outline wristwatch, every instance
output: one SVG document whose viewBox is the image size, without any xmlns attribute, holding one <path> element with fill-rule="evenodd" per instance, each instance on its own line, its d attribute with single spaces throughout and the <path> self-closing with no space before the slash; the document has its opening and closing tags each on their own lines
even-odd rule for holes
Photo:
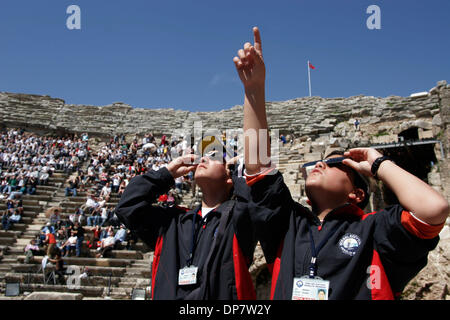
<svg viewBox="0 0 450 320">
<path fill-rule="evenodd" d="M 371 172 L 373 176 L 377 179 L 378 179 L 377 172 L 379 168 L 379 167 L 383 161 L 388 160 L 392 161 L 392 159 L 390 157 L 386 156 L 383 156 L 376 158 L 371 167 Z"/>
</svg>

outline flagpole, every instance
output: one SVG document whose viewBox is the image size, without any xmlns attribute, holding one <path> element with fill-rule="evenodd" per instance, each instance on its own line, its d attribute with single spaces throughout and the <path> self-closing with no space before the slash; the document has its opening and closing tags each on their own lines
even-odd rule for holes
<svg viewBox="0 0 450 320">
<path fill-rule="evenodd" d="M 309 91 L 309 95 L 311 98 L 311 85 L 310 70 L 310 63 L 308 59 L 307 63 L 308 75 Z"/>
</svg>

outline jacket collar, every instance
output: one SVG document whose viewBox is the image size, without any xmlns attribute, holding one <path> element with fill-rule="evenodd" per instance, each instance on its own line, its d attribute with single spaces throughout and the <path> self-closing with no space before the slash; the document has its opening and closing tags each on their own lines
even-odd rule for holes
<svg viewBox="0 0 450 320">
<path fill-rule="evenodd" d="M 199 213 L 201 209 L 201 205 L 200 205 L 195 208 L 191 210 L 190 210 L 183 214 L 180 220 L 182 222 L 191 217 L 195 214 L 199 214 Z M 228 200 L 222 203 L 216 208 L 209 213 L 208 212 L 208 216 L 214 213 L 216 214 L 222 212 L 222 209 L 228 202 L 233 200 Z"/>
<path fill-rule="evenodd" d="M 193 215 L 198 214 L 201 209 L 201 205 L 198 205 L 198 206 L 182 214 L 180 221 L 182 222 L 189 218 L 195 216 Z"/>
<path fill-rule="evenodd" d="M 355 205 L 350 203 L 346 203 L 342 205 L 335 208 L 327 214 L 324 220 L 330 220 L 334 218 L 349 219 L 355 219 L 359 220 L 366 214 L 362 209 Z M 320 224 L 320 220 L 318 219 L 317 215 L 310 210 L 304 207 L 304 215 L 311 221 L 316 224 Z"/>
</svg>

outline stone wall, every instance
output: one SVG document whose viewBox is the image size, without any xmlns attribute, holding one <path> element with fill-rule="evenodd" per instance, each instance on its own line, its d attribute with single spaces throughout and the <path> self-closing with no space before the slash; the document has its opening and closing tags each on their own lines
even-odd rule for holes
<svg viewBox="0 0 450 320">
<path fill-rule="evenodd" d="M 441 157 L 440 146 L 436 143 L 435 152 L 440 167 L 432 173 L 429 180 L 437 182 L 436 186 L 450 201 L 450 125 L 450 86 L 444 81 L 438 81 L 437 86 L 426 92 L 408 97 L 391 96 L 383 98 L 368 96 L 357 96 L 346 98 L 331 98 L 309 97 L 277 102 L 266 102 L 268 122 L 271 129 L 278 129 L 280 133 L 287 134 L 293 142 L 291 150 L 293 158 L 304 161 L 317 159 L 335 148 L 345 148 L 398 141 L 398 134 L 410 128 L 418 128 L 419 138 L 433 138 L 441 140 L 445 155 Z M 46 96 L 10 93 L 0 93 L 0 126 L 19 127 L 42 132 L 73 133 L 87 132 L 90 136 L 107 137 L 116 134 L 125 134 L 132 137 L 151 132 L 156 136 L 164 134 L 170 135 L 178 129 L 192 130 L 194 123 L 201 121 L 202 127 L 222 130 L 243 128 L 243 106 L 237 106 L 216 112 L 193 112 L 170 109 L 152 109 L 134 108 L 124 103 L 120 102 L 105 106 L 67 105 L 64 100 Z M 356 118 L 360 120 L 360 130 L 355 130 L 353 123 Z"/>
<path fill-rule="evenodd" d="M 25 125 L 29 127 L 48 128 L 55 130 L 66 130 L 70 132 L 85 132 L 100 135 L 119 133 L 145 133 L 151 131 L 155 134 L 167 133 L 168 129 L 177 128 L 190 128 L 195 121 L 201 120 L 204 127 L 221 129 L 242 127 L 243 107 L 238 106 L 216 112 L 192 112 L 170 109 L 152 109 L 134 108 L 121 102 L 99 107 L 95 106 L 75 105 L 66 104 L 63 100 L 44 96 L 8 93 L 0 93 L 0 123 L 11 126 Z M 267 110 L 268 120 L 272 129 L 279 129 L 283 133 L 290 133 L 297 137 L 304 136 L 316 137 L 321 134 L 332 132 L 336 129 L 336 125 L 357 118 L 362 119 L 362 125 L 373 125 L 393 121 L 399 123 L 419 119 L 430 119 L 439 112 L 440 102 L 440 95 L 444 95 L 449 89 L 440 89 L 424 96 L 414 97 L 405 97 L 391 96 L 384 98 L 380 98 L 368 96 L 358 96 L 346 98 L 330 98 L 310 97 L 278 102 L 267 102 Z"/>
</svg>

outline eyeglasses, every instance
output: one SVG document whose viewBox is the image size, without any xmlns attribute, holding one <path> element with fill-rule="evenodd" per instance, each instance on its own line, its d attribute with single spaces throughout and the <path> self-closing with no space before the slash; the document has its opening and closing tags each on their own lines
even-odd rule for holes
<svg viewBox="0 0 450 320">
<path fill-rule="evenodd" d="M 331 158 L 323 160 L 318 160 L 310 162 L 303 164 L 301 169 L 304 179 L 308 178 L 307 177 L 315 167 L 318 162 L 322 162 L 326 164 L 327 166 L 332 167 L 340 167 L 345 166 L 342 162 L 342 161 L 347 158 L 343 157 L 334 157 L 336 158 Z"/>
<path fill-rule="evenodd" d="M 368 192 L 370 183 L 369 182 L 365 176 L 361 174 L 357 171 L 349 167 L 342 163 L 342 161 L 347 158 L 345 157 L 334 157 L 336 158 L 331 158 L 323 160 L 319 160 L 310 162 L 303 164 L 301 170 L 305 181 L 307 177 L 315 167 L 318 162 L 322 162 L 324 163 L 329 167 L 334 168 L 332 167 L 337 167 L 342 169 L 346 169 L 347 168 L 354 172 L 355 174 L 355 179 L 361 180 L 360 181 L 361 185 L 364 189 L 366 193 Z"/>
</svg>

